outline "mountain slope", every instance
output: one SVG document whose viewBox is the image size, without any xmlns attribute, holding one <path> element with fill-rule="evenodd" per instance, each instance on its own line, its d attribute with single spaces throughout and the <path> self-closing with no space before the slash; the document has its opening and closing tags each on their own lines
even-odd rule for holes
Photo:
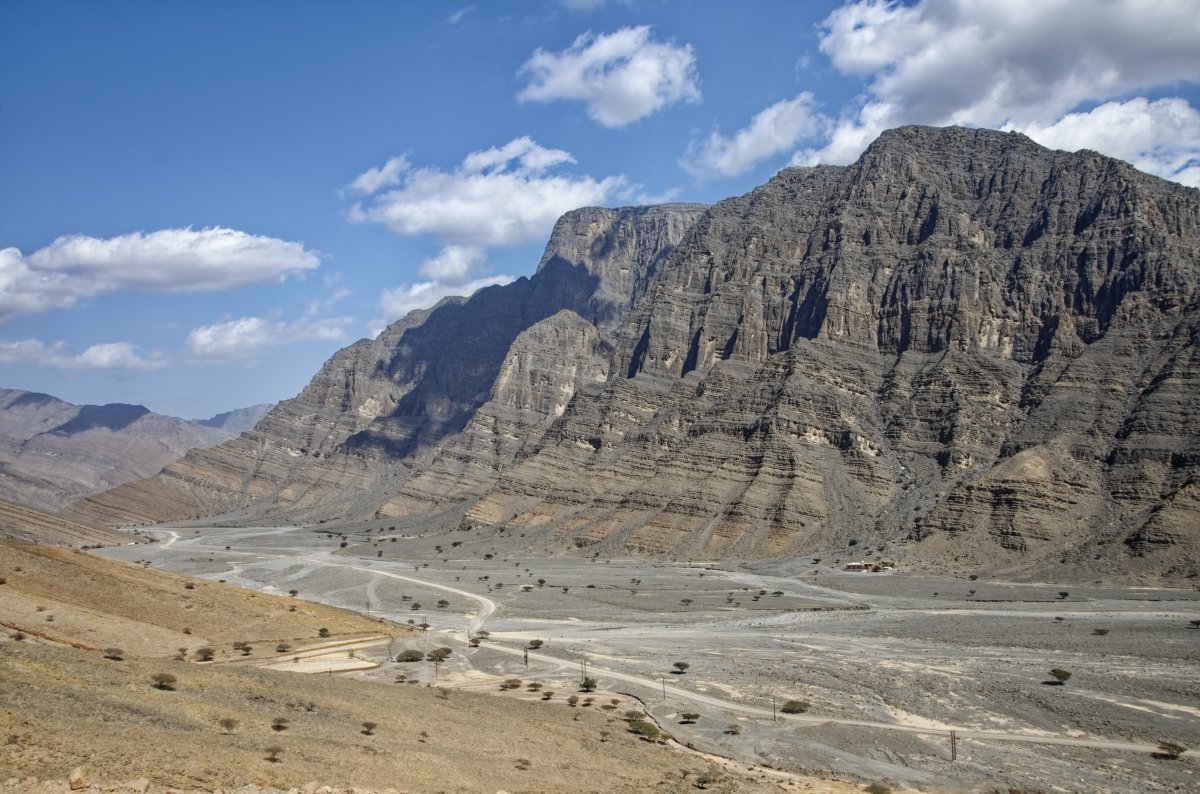
<svg viewBox="0 0 1200 794">
<path fill-rule="evenodd" d="M 424 458 L 437 453 L 438 445 L 463 430 L 488 398 L 513 343 L 527 330 L 565 309 L 594 327 L 610 331 L 619 324 L 638 290 L 644 290 L 658 261 L 705 208 L 697 204 L 615 210 L 590 208 L 573 212 L 559 221 L 536 274 L 507 285 L 487 288 L 468 298 L 447 298 L 431 309 L 413 312 L 371 340 L 362 340 L 335 354 L 297 397 L 277 404 L 248 434 L 215 448 L 195 451 L 156 477 L 81 501 L 67 508 L 66 516 L 118 526 L 236 511 L 251 515 L 267 513 L 306 520 L 376 511 Z"/>
<path fill-rule="evenodd" d="M 182 504 L 199 513 L 233 509 L 303 520 L 383 514 L 450 528 L 497 523 L 522 532 L 533 550 L 743 557 L 835 552 L 898 556 L 914 567 L 1087 577 L 1121 574 L 1146 579 L 1199 575 L 1200 439 L 1197 336 L 1200 319 L 1200 194 L 1091 152 L 1052 152 L 1015 133 L 909 127 L 886 132 L 852 166 L 786 170 L 754 192 L 713 206 L 577 211 L 559 222 L 536 277 L 415 314 L 334 357 L 298 399 L 279 406 L 244 439 L 187 458 L 158 477 L 77 503 L 71 511 L 115 523 L 178 517 Z"/>
<path fill-rule="evenodd" d="M 54 510 L 84 496 L 154 475 L 165 465 L 183 456 L 191 448 L 215 445 L 229 439 L 231 434 L 219 429 L 202 427 L 182 419 L 156 414 L 139 405 L 116 404 L 76 406 L 46 394 L 0 389 L 0 498 L 46 510 Z"/>
<path fill-rule="evenodd" d="M 626 322 L 604 388 L 585 394 L 472 514 L 607 550 L 755 556 L 805 552 L 863 541 L 917 565 L 964 570 L 986 566 L 1022 570 L 1067 563 L 1079 572 L 1123 570 L 1170 577 L 1196 574 L 1197 554 L 1197 348 L 1200 218 L 1198 194 L 1095 154 L 1048 152 L 1022 136 L 974 130 L 908 128 L 885 133 L 853 167 L 786 170 L 759 191 L 715 206 L 662 264 L 651 292 Z"/>
<path fill-rule="evenodd" d="M 209 419 L 195 420 L 195 424 L 220 429 L 232 434 L 238 434 L 250 430 L 263 418 L 274 404 L 266 403 L 217 414 Z"/>
</svg>

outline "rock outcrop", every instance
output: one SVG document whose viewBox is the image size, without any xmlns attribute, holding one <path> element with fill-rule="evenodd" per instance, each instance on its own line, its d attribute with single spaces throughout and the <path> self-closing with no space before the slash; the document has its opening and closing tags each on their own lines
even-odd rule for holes
<svg viewBox="0 0 1200 794">
<path fill-rule="evenodd" d="M 336 355 L 299 399 L 276 410 L 242 441 L 193 455 L 158 478 L 102 497 L 122 501 L 172 479 L 198 494 L 221 480 L 224 498 L 205 501 L 210 511 L 259 500 L 257 509 L 300 518 L 321 514 L 330 486 L 360 495 L 329 515 L 441 516 L 458 527 L 493 523 L 520 530 L 539 551 L 753 557 L 843 549 L 899 557 L 914 567 L 1078 576 L 1126 574 L 1144 579 L 1198 576 L 1200 485 L 1200 192 L 1148 176 L 1095 152 L 1050 152 L 1018 133 L 909 127 L 886 132 L 852 166 L 786 170 L 754 192 L 707 209 L 578 210 L 558 224 L 536 277 L 412 315 L 380 336 Z M 263 451 L 286 440 L 299 462 L 270 472 Z M 210 471 L 197 462 L 225 455 Z M 175 517 L 147 509 L 144 518 Z"/>
</svg>

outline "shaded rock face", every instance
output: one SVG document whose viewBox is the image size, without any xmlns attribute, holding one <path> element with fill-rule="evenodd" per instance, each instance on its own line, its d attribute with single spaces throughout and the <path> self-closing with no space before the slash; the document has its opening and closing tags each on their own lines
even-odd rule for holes
<svg viewBox="0 0 1200 794">
<path fill-rule="evenodd" d="M 786 170 L 754 192 L 713 206 L 576 211 L 559 222 L 535 277 L 418 313 L 333 357 L 299 398 L 280 405 L 243 440 L 191 456 L 153 480 L 93 499 L 86 511 L 144 502 L 138 517 L 163 518 L 164 495 L 194 497 L 197 511 L 243 507 L 306 518 L 356 515 L 441 516 L 458 526 L 497 524 L 520 530 L 536 551 L 759 557 L 853 548 L 852 556 L 887 554 L 920 569 L 1176 579 L 1198 573 L 1199 458 L 1200 192 L 1147 176 L 1096 153 L 1049 152 L 1021 135 L 962 129 L 903 128 L 886 133 L 852 166 Z"/>
<path fill-rule="evenodd" d="M 582 209 L 558 221 L 536 275 L 507 285 L 487 288 L 468 298 L 448 298 L 432 309 L 413 312 L 371 340 L 362 340 L 332 356 L 301 394 L 276 406 L 249 432 L 233 442 L 186 457 L 156 477 L 70 506 L 67 515 L 111 525 L 136 524 L 236 511 L 308 520 L 374 512 L 391 499 L 402 482 L 440 450 L 437 445 L 461 432 L 493 394 L 493 387 L 516 341 L 529 330 L 567 310 L 584 326 L 615 328 L 630 301 L 619 297 L 627 285 L 645 284 L 655 264 L 704 210 L 699 204 L 624 209 Z M 497 469 L 507 461 L 507 451 L 488 464 Z M 549 382 L 547 393 L 560 394 L 562 386 Z"/>
<path fill-rule="evenodd" d="M 165 465 L 183 456 L 191 448 L 216 445 L 230 438 L 229 432 L 203 427 L 179 418 L 157 415 L 141 405 L 114 404 L 77 406 L 45 394 L 0 389 L 0 498 L 42 510 L 54 510 L 88 495 L 154 475 Z"/>
</svg>

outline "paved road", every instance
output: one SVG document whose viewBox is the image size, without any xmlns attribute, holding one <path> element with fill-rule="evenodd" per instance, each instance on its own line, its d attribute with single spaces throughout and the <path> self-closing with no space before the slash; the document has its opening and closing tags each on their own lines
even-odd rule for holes
<svg viewBox="0 0 1200 794">
<path fill-rule="evenodd" d="M 960 727 L 935 728 L 841 718 L 775 714 L 769 710 L 690 691 L 665 683 L 665 679 L 654 679 L 622 672 L 588 663 L 588 674 L 603 679 L 605 684 L 616 681 L 643 687 L 675 698 L 761 718 L 773 717 L 800 725 L 824 725 L 829 724 L 950 737 L 951 730 L 961 739 L 1027 743 L 1143 753 L 1159 753 L 1158 746 L 1096 738 L 1059 737 L 1029 734 L 982 731 Z M 495 602 L 476 593 L 413 577 L 394 573 L 367 565 L 356 565 L 328 559 L 329 552 L 314 553 L 301 557 L 255 550 L 252 555 L 272 559 L 301 560 L 317 565 L 360 571 L 376 577 L 387 577 L 458 595 L 479 603 L 479 611 L 470 618 L 461 638 L 464 642 L 482 629 L 488 619 L 497 609 Z M 562 667 L 577 665 L 582 659 L 565 659 L 544 653 L 529 651 L 528 658 Z M 489 649 L 515 656 L 524 656 L 524 649 L 489 643 Z M 179 533 L 168 530 L 150 530 L 172 536 L 158 549 L 167 549 L 179 539 Z M 192 542 L 192 547 L 204 547 L 201 543 Z"/>
</svg>

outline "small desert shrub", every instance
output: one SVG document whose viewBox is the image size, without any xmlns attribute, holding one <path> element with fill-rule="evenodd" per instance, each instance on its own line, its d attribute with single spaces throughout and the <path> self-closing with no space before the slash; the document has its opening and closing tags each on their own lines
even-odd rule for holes
<svg viewBox="0 0 1200 794">
<path fill-rule="evenodd" d="M 211 647 L 205 646 L 195 651 L 195 657 L 197 661 L 203 662 L 207 662 L 212 660 L 215 654 L 215 650 Z"/>
<path fill-rule="evenodd" d="M 405 662 L 405 663 L 422 661 L 425 657 L 424 653 L 418 650 L 412 649 L 404 651 L 396 657 L 398 662 Z"/>
<path fill-rule="evenodd" d="M 286 653 L 291 650 L 291 646 L 285 642 L 280 642 L 276 647 L 276 653 Z"/>
<path fill-rule="evenodd" d="M 694 724 L 700 717 L 700 713 L 690 712 L 681 713 L 681 724 Z"/>
<path fill-rule="evenodd" d="M 1058 668 L 1050 670 L 1050 675 L 1055 679 L 1059 685 L 1065 684 L 1066 681 L 1069 680 L 1072 674 L 1068 671 Z"/>
<path fill-rule="evenodd" d="M 172 691 L 177 680 L 173 674 L 159 672 L 152 675 L 151 680 L 155 688 L 166 691 Z"/>
<path fill-rule="evenodd" d="M 288 729 L 289 721 L 286 717 L 277 717 L 272 720 L 272 730 L 279 732 L 284 731 Z"/>
<path fill-rule="evenodd" d="M 874 781 L 867 786 L 864 790 L 868 794 L 891 794 L 893 790 L 890 785 L 883 781 Z"/>
<path fill-rule="evenodd" d="M 799 714 L 807 712 L 811 705 L 809 702 L 801 700 L 787 700 L 780 709 L 781 712 L 787 714 Z"/>
<path fill-rule="evenodd" d="M 370 721 L 365 721 L 361 723 L 363 728 L 362 733 L 369 736 L 372 735 L 375 729 L 378 725 L 376 722 Z"/>
<path fill-rule="evenodd" d="M 520 688 L 522 685 L 522 680 L 515 678 L 507 679 L 500 684 L 500 689 L 503 691 L 511 690 Z"/>
<path fill-rule="evenodd" d="M 628 721 L 629 732 L 649 741 L 657 741 L 661 736 L 660 732 L 654 724 L 642 719 Z"/>
<path fill-rule="evenodd" d="M 238 720 L 230 717 L 225 717 L 218 720 L 218 724 L 226 734 L 230 733 L 239 725 Z"/>
<path fill-rule="evenodd" d="M 1173 760 L 1177 759 L 1185 752 L 1187 748 L 1177 743 L 1169 741 L 1160 741 L 1158 744 L 1159 751 L 1158 755 L 1166 759 Z"/>
<path fill-rule="evenodd" d="M 283 748 L 277 745 L 271 745 L 266 748 L 265 751 L 267 753 L 266 760 L 272 763 L 278 763 L 280 754 L 283 752 Z"/>
<path fill-rule="evenodd" d="M 330 636 L 330 633 L 328 629 L 324 627 L 321 627 L 318 632 L 319 637 L 326 638 Z"/>
<path fill-rule="evenodd" d="M 542 693 L 542 700 L 547 701 L 551 700 L 554 695 L 554 691 L 546 691 Z"/>
<path fill-rule="evenodd" d="M 742 725 L 736 724 L 729 724 L 725 730 L 724 733 L 735 736 L 740 735 L 742 729 Z"/>
<path fill-rule="evenodd" d="M 104 648 L 103 654 L 105 659 L 116 661 L 122 661 L 124 657 L 124 652 L 122 649 L 115 647 Z"/>
</svg>

